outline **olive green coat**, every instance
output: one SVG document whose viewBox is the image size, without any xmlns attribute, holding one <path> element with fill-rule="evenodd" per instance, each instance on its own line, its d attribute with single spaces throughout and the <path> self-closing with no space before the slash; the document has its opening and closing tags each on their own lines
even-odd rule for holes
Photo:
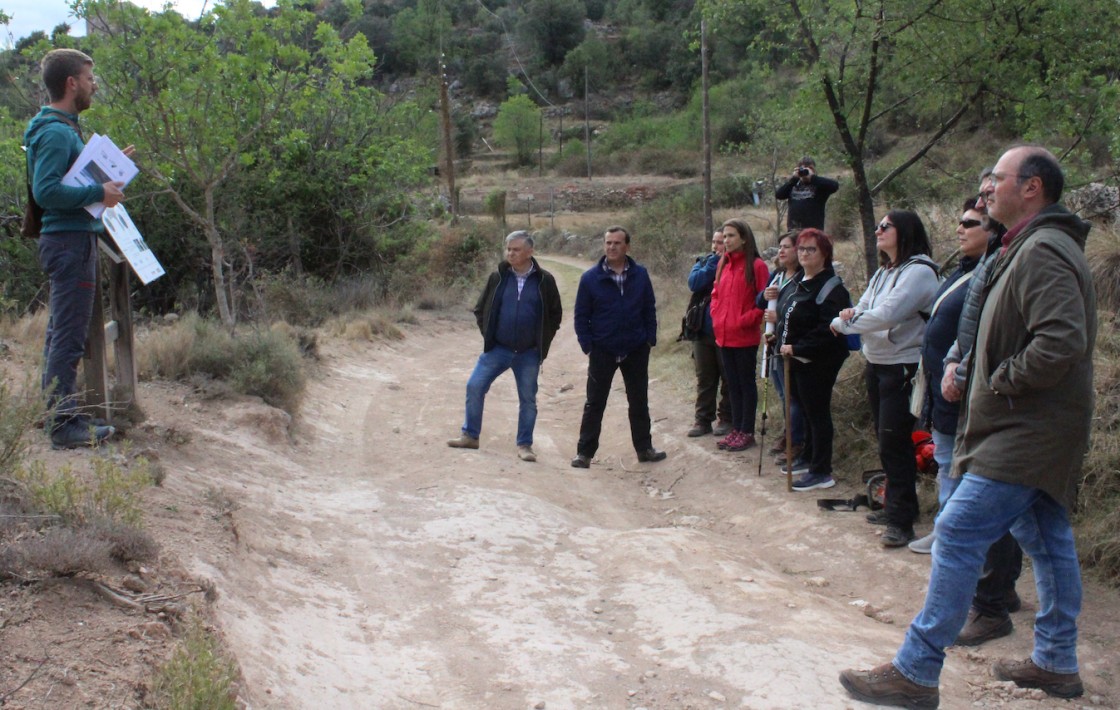
<svg viewBox="0 0 1120 710">
<path fill-rule="evenodd" d="M 1082 461 L 1088 445 L 1094 397 L 1092 360 L 1097 327 L 1095 291 L 1084 250 L 1089 224 L 1055 204 L 1033 218 L 993 266 L 981 296 L 980 316 L 954 453 L 953 476 L 967 472 L 992 479 L 1041 489 L 1068 509 L 1074 505 L 1081 476 Z"/>
</svg>

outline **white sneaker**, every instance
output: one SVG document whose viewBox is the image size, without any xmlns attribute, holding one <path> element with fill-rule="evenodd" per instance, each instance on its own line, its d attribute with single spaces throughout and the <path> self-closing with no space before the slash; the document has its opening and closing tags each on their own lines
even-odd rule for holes
<svg viewBox="0 0 1120 710">
<path fill-rule="evenodd" d="M 919 554 L 931 554 L 933 544 L 936 538 L 935 534 L 933 532 L 921 538 L 908 543 L 908 548 L 913 552 Z"/>
</svg>

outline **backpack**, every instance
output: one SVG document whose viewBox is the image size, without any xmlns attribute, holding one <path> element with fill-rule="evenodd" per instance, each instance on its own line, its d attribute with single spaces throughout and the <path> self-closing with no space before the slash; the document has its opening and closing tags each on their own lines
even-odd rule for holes
<svg viewBox="0 0 1120 710">
<path fill-rule="evenodd" d="M 700 339 L 704 322 L 704 317 L 710 306 L 711 291 L 706 289 L 691 294 L 685 315 L 682 319 L 681 332 L 676 341 L 694 341 Z"/>
<path fill-rule="evenodd" d="M 843 285 L 843 281 L 839 275 L 834 275 L 827 280 L 818 293 L 815 299 L 816 304 L 820 306 L 836 286 Z M 861 341 L 859 333 L 854 333 L 843 336 L 849 351 L 857 351 L 861 349 Z M 849 306 L 851 305 L 849 297 Z"/>
<path fill-rule="evenodd" d="M 27 199 L 24 206 L 24 211 L 20 231 L 21 235 L 27 238 L 38 238 L 41 232 L 44 209 L 33 198 L 31 168 L 28 157 L 25 157 L 26 179 Z M 75 123 L 64 117 L 55 115 L 55 118 L 69 125 L 77 132 L 80 139 L 84 140 L 80 127 Z"/>
</svg>

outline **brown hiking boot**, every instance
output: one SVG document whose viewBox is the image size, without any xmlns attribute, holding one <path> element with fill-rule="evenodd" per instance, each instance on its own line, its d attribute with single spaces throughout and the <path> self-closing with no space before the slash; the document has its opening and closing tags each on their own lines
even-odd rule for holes
<svg viewBox="0 0 1120 710">
<path fill-rule="evenodd" d="M 975 609 L 971 609 L 966 624 L 955 641 L 956 646 L 977 646 L 994 639 L 1010 635 L 1013 630 L 1012 620 L 1008 617 L 989 616 L 982 614 Z"/>
<path fill-rule="evenodd" d="M 732 431 L 732 426 L 730 421 L 723 419 L 717 420 L 717 422 L 712 432 L 715 437 L 724 437 Z"/>
<path fill-rule="evenodd" d="M 1039 668 L 1030 657 L 1021 661 L 1002 659 L 993 664 L 992 669 L 995 678 L 1004 681 L 1011 681 L 1021 688 L 1039 688 L 1049 695 L 1066 699 L 1082 696 L 1084 689 L 1079 673 L 1055 673 Z"/>
<path fill-rule="evenodd" d="M 908 708 L 914 710 L 936 709 L 939 704 L 939 691 L 937 687 L 922 686 L 907 679 L 890 662 L 869 670 L 846 670 L 841 672 L 840 681 L 844 688 L 856 699 L 872 704 Z"/>
<path fill-rule="evenodd" d="M 447 445 L 452 448 L 475 449 L 479 449 L 479 439 L 470 436 L 466 434 L 461 434 L 458 438 L 447 440 Z"/>
</svg>

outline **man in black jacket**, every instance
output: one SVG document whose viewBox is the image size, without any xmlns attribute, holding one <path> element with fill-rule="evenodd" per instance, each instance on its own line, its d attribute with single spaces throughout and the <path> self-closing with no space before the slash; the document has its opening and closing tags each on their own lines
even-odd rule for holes
<svg viewBox="0 0 1120 710">
<path fill-rule="evenodd" d="M 825 205 L 830 195 L 838 191 L 840 185 L 837 181 L 817 175 L 815 169 L 815 160 L 806 155 L 799 162 L 788 181 L 776 189 L 775 197 L 780 200 L 788 200 L 787 229 L 799 229 L 814 228 L 823 230 L 825 221 Z"/>
<path fill-rule="evenodd" d="M 453 448 L 478 449 L 485 396 L 494 380 L 507 369 L 513 369 L 519 399 L 519 411 L 517 437 L 518 457 L 530 463 L 537 459 L 532 447 L 537 408 L 536 401 L 538 372 L 562 320 L 562 307 L 554 276 L 541 268 L 533 257 L 534 238 L 526 231 L 519 229 L 505 238 L 506 258 L 491 275 L 473 311 L 484 340 L 484 348 L 467 383 L 466 413 L 460 436 L 446 443 Z"/>
</svg>

